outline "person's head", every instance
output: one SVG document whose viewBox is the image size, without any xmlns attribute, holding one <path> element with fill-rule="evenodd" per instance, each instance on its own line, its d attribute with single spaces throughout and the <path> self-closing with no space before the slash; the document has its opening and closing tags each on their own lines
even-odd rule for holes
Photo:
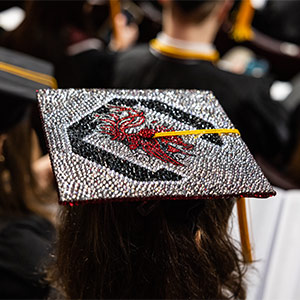
<svg viewBox="0 0 300 300">
<path fill-rule="evenodd" d="M 51 218 L 47 208 L 47 201 L 43 193 L 38 186 L 34 175 L 32 171 L 32 149 L 33 144 L 32 135 L 33 133 L 29 119 L 29 111 L 25 109 L 23 117 L 10 127 L 0 132 L 0 216 L 4 217 L 22 216 L 34 213 Z"/>
<path fill-rule="evenodd" d="M 61 204 L 65 204 L 61 215 L 56 263 L 48 276 L 68 299 L 116 299 L 141 298 L 164 299 L 172 298 L 183 299 L 242 299 L 246 297 L 243 284 L 244 258 L 251 262 L 245 216 L 244 199 L 237 203 L 239 216 L 244 216 L 240 227 L 243 255 L 239 253 L 229 235 L 228 224 L 235 200 L 231 197 L 267 197 L 275 193 L 258 167 L 236 129 L 227 129 L 230 121 L 214 97 L 205 91 L 183 90 L 93 90 L 89 97 L 90 91 L 80 90 L 71 95 L 69 90 L 49 91 L 39 91 L 38 97 L 56 177 Z M 216 130 L 213 123 L 222 128 Z M 82 93 L 86 101 L 82 102 Z M 200 128 L 195 131 L 188 128 Z"/>
<path fill-rule="evenodd" d="M 215 18 L 217 22 L 221 24 L 226 16 L 232 5 L 233 1 L 229 0 L 206 0 L 200 1 L 178 0 L 159 0 L 165 11 L 172 12 L 173 17 L 177 19 L 179 22 L 197 24 L 204 22 L 209 18 Z"/>
<path fill-rule="evenodd" d="M 213 42 L 218 31 L 225 19 L 232 5 L 232 0 L 218 0 L 196 1 L 172 0 L 159 0 L 163 7 L 163 31 L 167 34 L 174 38 L 191 41 L 192 42 L 200 42 L 209 43 Z"/>
<path fill-rule="evenodd" d="M 22 121 L 15 125 L 11 128 L 1 133 L 0 137 L 1 141 L 1 147 L 0 152 L 1 156 L 0 169 L 0 215 L 22 215 L 30 212 L 29 205 L 30 199 L 35 195 L 30 195 L 30 187 L 25 183 L 30 183 L 32 178 L 31 177 L 30 169 L 31 157 L 30 153 L 31 145 L 31 140 L 30 127 L 28 122 Z"/>
<path fill-rule="evenodd" d="M 241 299 L 245 297 L 243 278 L 245 267 L 238 252 L 228 234 L 228 223 L 235 200 L 231 199 L 222 200 L 173 200 L 147 203 L 146 210 L 140 202 L 89 204 L 62 208 L 59 233 L 56 265 L 52 266 L 50 277 L 55 286 L 69 299 L 87 299 L 130 298 L 167 299 L 171 298 L 184 299 L 228 299 L 232 296 Z"/>
<path fill-rule="evenodd" d="M 0 192 L 0 218 L 8 216 L 19 216 L 28 214 L 37 213 L 43 216 L 47 216 L 45 205 L 31 168 L 32 164 L 33 135 L 30 119 L 31 110 L 36 106 L 36 88 L 47 88 L 52 74 L 52 68 L 48 63 L 23 54 L 18 52 L 1 47 L 0 50 L 4 67 L 1 73 L 0 84 Z M 29 76 L 33 69 L 38 74 L 43 72 L 43 76 Z M 21 67 L 24 74 L 19 76 L 13 73 Z M 32 70 L 26 69 L 28 65 Z"/>
<path fill-rule="evenodd" d="M 29 123 L 24 121 L 28 112 L 29 105 L 24 101 L 19 100 L 7 93 L 0 93 L 2 104 L 1 103 L 0 124 L 0 154 L 1 158 L 0 165 L 0 215 L 23 214 L 29 211 L 25 203 L 27 202 L 27 191 L 25 182 L 29 182 L 28 173 L 28 164 L 30 164 L 30 142 Z"/>
</svg>

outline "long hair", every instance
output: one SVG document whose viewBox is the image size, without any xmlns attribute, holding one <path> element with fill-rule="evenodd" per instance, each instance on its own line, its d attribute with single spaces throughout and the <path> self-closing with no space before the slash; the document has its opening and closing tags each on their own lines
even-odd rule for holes
<svg viewBox="0 0 300 300">
<path fill-rule="evenodd" d="M 170 299 L 245 299 L 245 292 L 243 278 L 245 267 L 240 254 L 228 234 L 228 222 L 234 203 L 232 199 L 222 200 L 199 200 L 199 205 L 193 208 L 194 203 L 189 200 L 160 201 L 148 215 L 144 216 L 139 212 L 139 202 L 89 204 L 70 207 L 62 207 L 55 262 L 49 270 L 49 279 L 56 288 L 68 299 Z"/>
<path fill-rule="evenodd" d="M 24 120 L 4 134 L 7 136 L 3 145 L 3 153 L 4 161 L 0 163 L 0 217 L 22 216 L 34 213 L 47 218 L 51 218 L 49 211 L 49 197 L 52 198 L 54 196 L 49 193 L 40 189 L 37 183 L 31 167 L 32 161 L 32 131 L 30 123 L 28 120 Z"/>
</svg>

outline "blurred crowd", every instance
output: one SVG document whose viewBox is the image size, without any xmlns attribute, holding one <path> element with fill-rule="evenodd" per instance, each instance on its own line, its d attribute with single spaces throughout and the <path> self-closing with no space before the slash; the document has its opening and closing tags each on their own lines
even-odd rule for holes
<svg viewBox="0 0 300 300">
<path fill-rule="evenodd" d="M 49 287 L 47 267 L 51 263 L 56 233 L 58 202 L 54 178 L 37 105 L 33 91 L 41 86 L 27 85 L 24 90 L 19 80 L 5 75 L 4 67 L 22 60 L 31 72 L 43 73 L 56 79 L 52 87 L 65 88 L 180 88 L 212 90 L 236 127 L 240 130 L 243 139 L 271 184 L 283 190 L 300 189 L 300 23 L 299 19 L 300 1 L 265 1 L 254 10 L 250 26 L 252 38 L 234 38 L 232 33 L 241 1 L 228 1 L 218 10 L 208 6 L 208 17 L 196 15 L 195 1 L 180 1 L 185 3 L 176 10 L 171 4 L 172 0 L 149 1 L 139 0 L 110 1 L 106 0 L 49 1 L 29 0 L 25 1 L 0 1 L 0 76 L 0 130 L 0 298 L 30 299 L 51 297 L 55 290 Z M 10 13 L 17 19 L 12 27 L 5 27 L 4 17 Z"/>
</svg>

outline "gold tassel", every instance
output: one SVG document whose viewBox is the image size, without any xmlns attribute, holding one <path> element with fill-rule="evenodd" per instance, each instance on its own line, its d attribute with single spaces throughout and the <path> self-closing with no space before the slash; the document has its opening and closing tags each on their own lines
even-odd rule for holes
<svg viewBox="0 0 300 300">
<path fill-rule="evenodd" d="M 240 134 L 239 130 L 235 129 L 229 129 L 221 128 L 219 129 L 207 129 L 193 130 L 179 131 L 175 131 L 159 132 L 154 134 L 153 137 L 154 138 L 163 137 L 176 136 L 191 135 L 195 135 L 214 134 L 220 134 L 218 135 L 225 134 L 234 133 L 240 135 Z"/>
<path fill-rule="evenodd" d="M 117 26 L 115 20 L 116 14 L 117 16 L 120 12 L 121 14 L 121 5 L 119 0 L 110 0 L 110 13 L 113 30 L 114 37 L 116 41 L 119 41 L 120 38 L 119 33 L 117 29 Z"/>
<path fill-rule="evenodd" d="M 242 249 L 242 252 L 247 263 L 252 263 L 253 261 L 252 252 L 249 233 L 248 226 L 247 218 L 246 205 L 245 198 L 241 197 L 243 198 L 238 199 L 237 204 L 238 219 L 239 221 L 240 236 Z"/>
<path fill-rule="evenodd" d="M 233 39 L 237 42 L 241 42 L 245 41 L 252 40 L 254 36 L 254 34 L 251 28 L 252 21 L 254 16 L 254 9 L 251 3 L 251 0 L 242 0 L 239 10 L 236 17 L 235 23 L 233 27 L 232 34 Z"/>
</svg>

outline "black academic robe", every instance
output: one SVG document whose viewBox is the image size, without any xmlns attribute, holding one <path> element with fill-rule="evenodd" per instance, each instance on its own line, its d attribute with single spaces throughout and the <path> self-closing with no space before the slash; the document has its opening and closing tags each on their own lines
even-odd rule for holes
<svg viewBox="0 0 300 300">
<path fill-rule="evenodd" d="M 66 56 L 61 62 L 56 65 L 56 72 L 55 76 L 58 82 L 59 88 L 107 88 L 111 86 L 113 66 L 115 55 L 116 54 L 103 50 L 90 49 L 72 56 Z"/>
<path fill-rule="evenodd" d="M 240 130 L 242 138 L 246 143 L 253 155 L 261 155 L 266 159 L 272 161 L 281 153 L 283 145 L 286 141 L 288 132 L 286 124 L 287 114 L 280 104 L 271 100 L 269 94 L 269 88 L 273 81 L 265 79 L 257 79 L 252 77 L 235 74 L 220 70 L 211 61 L 195 60 L 175 59 L 161 54 L 154 50 L 150 49 L 148 45 L 142 45 L 118 56 L 115 65 L 113 86 L 117 88 L 129 88 L 152 89 L 157 88 L 164 89 L 168 88 L 175 89 L 192 89 L 211 90 L 219 101 L 227 114 L 234 124 L 236 128 Z"/>
<path fill-rule="evenodd" d="M 34 215 L 30 215 L 22 217 L 0 217 L 0 299 L 43 299 L 47 298 L 50 289 L 45 280 L 45 268 L 49 260 L 51 247 L 55 234 L 55 230 L 52 224 L 44 218 Z"/>
</svg>

